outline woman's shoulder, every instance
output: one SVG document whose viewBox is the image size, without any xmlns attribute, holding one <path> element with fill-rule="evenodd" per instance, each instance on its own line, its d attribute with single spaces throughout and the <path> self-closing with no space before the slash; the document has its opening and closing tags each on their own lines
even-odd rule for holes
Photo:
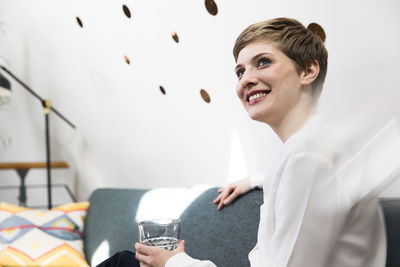
<svg viewBox="0 0 400 267">
<path fill-rule="evenodd" d="M 397 132 L 397 122 L 393 121 L 375 122 L 377 121 L 362 121 L 354 119 L 349 119 L 337 118 L 325 115 L 315 115 L 299 132 L 293 140 L 290 150 L 290 155 L 302 154 L 313 155 L 331 163 L 333 167 L 339 167 L 344 165 L 369 143 L 383 131 L 387 132 L 391 129 Z"/>
<path fill-rule="evenodd" d="M 292 156 L 299 155 L 309 155 L 322 160 L 329 162 L 334 165 L 340 164 L 347 157 L 355 152 L 361 145 L 363 139 L 358 127 L 354 127 L 354 124 L 348 121 L 336 119 L 327 115 L 319 114 L 313 116 L 301 130 L 296 135 L 293 139 L 289 149 L 290 150 L 289 154 Z"/>
</svg>

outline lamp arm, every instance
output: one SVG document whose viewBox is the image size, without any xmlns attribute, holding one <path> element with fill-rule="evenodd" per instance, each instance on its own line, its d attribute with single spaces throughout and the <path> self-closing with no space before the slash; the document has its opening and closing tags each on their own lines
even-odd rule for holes
<svg viewBox="0 0 400 267">
<path fill-rule="evenodd" d="M 15 80 L 27 90 L 35 97 L 42 102 L 45 100 L 41 97 L 22 81 L 12 73 L 5 67 L 1 65 L 0 64 L 1 69 L 2 69 L 6 72 Z"/>
<path fill-rule="evenodd" d="M 1 65 L 0 64 L 1 69 L 2 69 L 6 72 L 23 87 L 35 97 L 39 100 L 40 100 L 44 108 L 46 107 L 46 103 L 45 105 L 46 100 L 44 99 L 34 91 L 22 81 L 11 72 L 5 67 Z M 51 106 L 50 105 L 50 109 L 57 115 L 74 129 L 76 129 L 76 126 L 67 119 L 58 111 L 53 107 Z"/>
<path fill-rule="evenodd" d="M 50 109 L 63 120 L 68 124 L 74 129 L 76 129 L 76 126 L 61 114 L 61 113 L 51 106 Z"/>
</svg>

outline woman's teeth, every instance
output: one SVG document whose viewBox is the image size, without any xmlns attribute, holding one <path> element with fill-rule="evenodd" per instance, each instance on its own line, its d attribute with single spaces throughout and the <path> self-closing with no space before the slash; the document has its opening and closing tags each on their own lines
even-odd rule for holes
<svg viewBox="0 0 400 267">
<path fill-rule="evenodd" d="M 255 99 L 263 97 L 267 95 L 267 93 L 266 93 L 260 92 L 262 93 L 258 93 L 249 97 L 249 101 L 251 101 Z"/>
</svg>

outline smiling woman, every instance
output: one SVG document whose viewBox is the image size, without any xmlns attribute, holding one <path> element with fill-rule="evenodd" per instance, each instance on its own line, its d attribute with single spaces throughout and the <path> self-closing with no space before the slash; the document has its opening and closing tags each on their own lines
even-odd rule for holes
<svg viewBox="0 0 400 267">
<path fill-rule="evenodd" d="M 219 210 L 255 187 L 263 187 L 264 203 L 261 207 L 257 243 L 249 255 L 251 267 L 273 266 L 278 267 L 320 266 L 329 267 L 384 267 L 386 258 L 386 245 L 384 223 L 378 200 L 379 194 L 400 171 L 400 135 L 393 124 L 387 126 L 359 148 L 355 153 L 348 153 L 348 147 L 358 136 L 350 134 L 343 137 L 333 132 L 343 133 L 342 128 L 316 113 L 316 107 L 326 75 L 328 54 L 324 45 L 325 33 L 315 22 L 309 30 L 296 20 L 288 18 L 276 18 L 251 25 L 240 34 L 236 41 L 233 52 L 237 64 L 235 70 L 238 78 L 236 92 L 244 107 L 251 118 L 269 125 L 284 144 L 273 162 L 269 162 L 269 168 L 262 179 L 246 178 L 221 188 L 214 202 Z M 143 266 L 160 267 L 216 267 L 213 262 L 196 260 L 185 253 L 184 241 L 175 250 L 169 251 L 136 243 L 136 258 Z M 133 253 L 122 252 L 112 257 L 100 266 L 105 267 L 120 266 L 119 259 L 134 259 Z"/>
</svg>

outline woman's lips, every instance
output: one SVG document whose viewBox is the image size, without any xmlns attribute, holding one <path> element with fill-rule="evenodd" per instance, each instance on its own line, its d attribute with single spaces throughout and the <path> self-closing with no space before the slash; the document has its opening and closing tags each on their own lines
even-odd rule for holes
<svg viewBox="0 0 400 267">
<path fill-rule="evenodd" d="M 246 97 L 247 102 L 251 105 L 256 103 L 264 99 L 271 91 L 272 90 L 254 90 L 256 91 L 252 91 L 247 94 Z"/>
</svg>

